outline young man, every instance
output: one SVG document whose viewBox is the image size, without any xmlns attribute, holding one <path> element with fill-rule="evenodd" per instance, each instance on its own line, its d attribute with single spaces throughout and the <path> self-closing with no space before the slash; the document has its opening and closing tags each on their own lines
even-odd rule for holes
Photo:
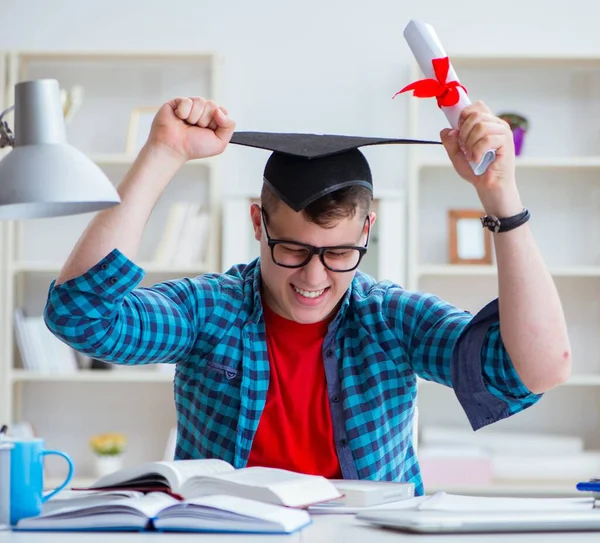
<svg viewBox="0 0 600 543">
<path fill-rule="evenodd" d="M 99 213 L 84 232 L 50 291 L 44 317 L 51 330 L 75 349 L 104 360 L 122 364 L 177 363 L 175 390 L 178 424 L 177 458 L 220 457 L 238 468 L 258 464 L 335 477 L 415 482 L 417 494 L 424 492 L 412 443 L 412 423 L 417 375 L 452 387 L 475 430 L 534 404 L 541 393 L 563 382 L 570 373 L 570 349 L 560 299 L 533 239 L 516 185 L 513 143 L 509 127 L 479 102 L 464 110 L 459 131 L 442 130 L 441 139 L 457 172 L 473 185 L 487 214 L 502 218 L 502 231 L 494 234 L 500 296 L 473 317 L 431 295 L 409 292 L 388 282 L 379 283 L 356 270 L 368 244 L 369 233 L 376 216 L 368 210 L 372 196 L 369 168 L 355 141 L 347 145 L 342 138 L 278 136 L 234 132 L 235 123 L 212 101 L 184 98 L 165 103 L 156 116 L 149 139 L 119 188 L 122 205 Z M 230 272 L 171 281 L 148 288 L 136 288 L 144 273 L 134 263 L 146 221 L 167 184 L 184 161 L 223 153 L 233 136 L 236 143 L 275 150 L 266 166 L 261 206 L 253 205 L 250 212 L 256 239 L 260 241 L 260 259 Z M 483 176 L 474 177 L 468 163 L 494 147 L 498 156 Z"/>
</svg>

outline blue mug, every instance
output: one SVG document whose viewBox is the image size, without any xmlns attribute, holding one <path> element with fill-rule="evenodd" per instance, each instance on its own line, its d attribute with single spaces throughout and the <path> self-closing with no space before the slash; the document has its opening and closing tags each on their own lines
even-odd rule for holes
<svg viewBox="0 0 600 543">
<path fill-rule="evenodd" d="M 73 460 L 65 453 L 55 450 L 45 450 L 44 445 L 44 440 L 40 438 L 22 440 L 9 438 L 4 441 L 15 445 L 11 451 L 10 466 L 10 479 L 11 483 L 10 502 L 11 506 L 10 521 L 14 526 L 20 519 L 39 515 L 42 510 L 42 504 L 66 487 L 72 479 L 74 468 Z M 44 495 L 44 457 L 48 455 L 59 455 L 68 462 L 68 473 L 64 482 L 57 488 Z"/>
</svg>

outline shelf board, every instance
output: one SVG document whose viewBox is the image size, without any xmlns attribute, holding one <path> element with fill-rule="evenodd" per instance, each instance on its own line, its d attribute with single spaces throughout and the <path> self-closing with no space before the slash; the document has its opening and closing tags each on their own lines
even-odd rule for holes
<svg viewBox="0 0 600 543">
<path fill-rule="evenodd" d="M 497 276 L 497 269 L 495 265 L 424 265 L 417 268 L 417 273 L 419 277 L 428 276 Z M 553 267 L 549 268 L 552 276 L 557 277 L 600 277 L 600 266 L 575 266 L 573 267 Z"/>
<path fill-rule="evenodd" d="M 572 386 L 593 386 L 591 387 L 600 386 L 600 374 L 578 374 L 574 373 L 561 387 Z M 418 386 L 429 386 L 433 385 L 444 386 L 432 381 L 431 381 L 418 377 L 417 380 Z"/>
<path fill-rule="evenodd" d="M 596 374 L 582 374 L 578 375 L 574 373 L 563 386 L 600 386 L 600 375 Z"/>
<path fill-rule="evenodd" d="M 87 370 L 80 370 L 76 372 L 68 373 L 43 373 L 20 369 L 13 369 L 9 375 L 10 379 L 13 383 L 29 382 L 61 382 L 120 383 L 173 383 L 173 376 L 170 372 L 155 371 L 137 368 L 138 369 Z"/>
<path fill-rule="evenodd" d="M 136 157 L 136 155 L 121 153 L 93 153 L 88 155 L 89 158 L 98 165 L 128 165 L 132 164 Z M 211 167 L 216 164 L 216 160 L 213 156 L 209 158 L 201 159 L 187 161 L 183 166 L 192 166 Z"/>
<path fill-rule="evenodd" d="M 592 156 L 584 156 L 580 157 L 517 157 L 516 162 L 517 169 L 537 169 L 552 168 L 573 169 L 600 168 L 600 157 Z M 446 158 L 437 158 L 433 159 L 426 159 L 418 162 L 418 167 L 422 169 L 446 168 L 449 169 L 453 168 L 452 163 Z"/>
<path fill-rule="evenodd" d="M 480 55 L 469 53 L 467 54 L 450 54 L 450 60 L 455 67 L 476 67 L 487 68 L 509 67 L 512 69 L 518 68 L 547 67 L 566 67 L 570 69 L 581 67 L 600 67 L 600 56 L 590 55 L 581 55 L 559 54 L 555 55 L 535 54 L 516 54 L 512 55 L 498 54 L 484 54 Z"/>
<path fill-rule="evenodd" d="M 140 267 L 144 269 L 147 273 L 169 273 L 198 274 L 214 272 L 216 270 L 210 268 L 205 264 L 200 263 L 193 265 L 166 265 L 148 261 L 135 263 Z M 12 270 L 16 273 L 28 272 L 45 273 L 52 273 L 56 274 L 60 272 L 64 264 L 60 262 L 28 261 L 17 261 L 12 265 Z"/>
</svg>

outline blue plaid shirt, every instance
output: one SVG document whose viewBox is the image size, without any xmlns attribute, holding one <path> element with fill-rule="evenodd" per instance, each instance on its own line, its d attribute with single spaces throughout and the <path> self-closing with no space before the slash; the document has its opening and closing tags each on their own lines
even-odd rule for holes
<svg viewBox="0 0 600 543">
<path fill-rule="evenodd" d="M 44 317 L 52 332 L 79 352 L 118 364 L 176 363 L 175 390 L 178 435 L 176 458 L 221 458 L 237 468 L 245 467 L 265 402 L 269 383 L 269 364 L 260 291 L 261 284 L 259 260 L 235 267 L 225 274 L 211 274 L 163 282 L 149 288 L 137 287 L 145 272 L 116 249 L 86 273 L 57 286 L 51 284 Z M 534 404 L 539 399 L 522 384 L 503 345 L 499 330 L 497 301 L 492 302 L 475 316 L 451 306 L 433 295 L 407 291 L 387 281 L 379 282 L 358 271 L 325 335 L 323 354 L 336 448 L 344 478 L 415 482 L 416 494 L 424 493 L 419 467 L 412 443 L 412 421 L 417 389 L 417 376 L 452 387 L 474 430 L 504 418 Z"/>
</svg>

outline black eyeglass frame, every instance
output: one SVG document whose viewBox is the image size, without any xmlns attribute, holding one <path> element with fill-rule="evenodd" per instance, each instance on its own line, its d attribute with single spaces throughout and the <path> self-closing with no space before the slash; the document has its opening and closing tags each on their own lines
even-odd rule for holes
<svg viewBox="0 0 600 543">
<path fill-rule="evenodd" d="M 342 245 L 318 247 L 292 240 L 271 238 L 266 227 L 266 214 L 260 206 L 261 215 L 268 246 L 270 247 L 272 259 L 275 264 L 281 267 L 292 269 L 304 267 L 308 264 L 315 254 L 318 255 L 320 260 L 324 267 L 330 271 L 338 273 L 345 273 L 353 271 L 357 268 L 367 252 L 370 236 L 371 225 L 369 216 L 366 217 L 367 229 L 367 238 L 364 246 Z M 339 250 L 344 249 L 356 250 L 360 253 L 357 263 L 352 268 L 340 270 L 333 268 L 326 263 L 324 256 L 326 251 L 331 250 Z M 282 264 L 277 261 L 274 254 L 275 247 L 280 244 L 285 244 L 292 245 L 307 249 L 309 252 L 305 260 L 301 263 L 296 265 Z"/>
</svg>

